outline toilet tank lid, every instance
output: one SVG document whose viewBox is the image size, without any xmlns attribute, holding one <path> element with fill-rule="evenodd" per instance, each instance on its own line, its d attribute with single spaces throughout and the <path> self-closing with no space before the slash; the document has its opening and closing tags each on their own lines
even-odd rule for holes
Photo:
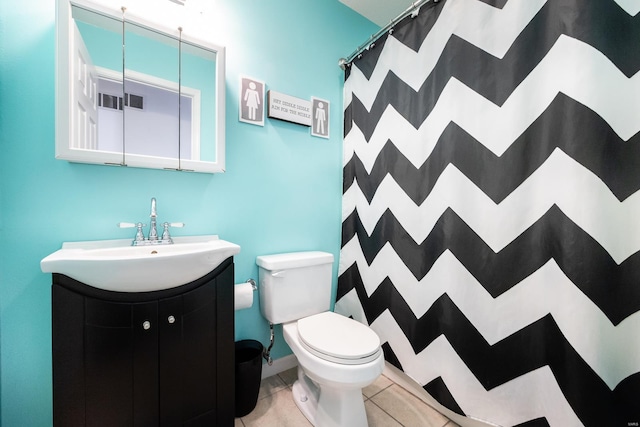
<svg viewBox="0 0 640 427">
<path fill-rule="evenodd" d="M 261 267 L 267 270 L 274 270 L 294 268 L 305 267 L 316 265 L 333 263 L 334 258 L 332 253 L 316 251 L 307 251 L 305 252 L 297 252 L 258 256 L 256 259 L 256 264 Z"/>
</svg>

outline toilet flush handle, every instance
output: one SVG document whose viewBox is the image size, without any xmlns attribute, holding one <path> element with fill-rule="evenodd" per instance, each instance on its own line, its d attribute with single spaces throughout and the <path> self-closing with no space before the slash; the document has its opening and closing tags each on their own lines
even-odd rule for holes
<svg viewBox="0 0 640 427">
<path fill-rule="evenodd" d="M 275 271 L 271 272 L 271 276 L 274 277 L 284 277 L 286 273 L 286 271 L 282 270 L 278 271 Z"/>
</svg>

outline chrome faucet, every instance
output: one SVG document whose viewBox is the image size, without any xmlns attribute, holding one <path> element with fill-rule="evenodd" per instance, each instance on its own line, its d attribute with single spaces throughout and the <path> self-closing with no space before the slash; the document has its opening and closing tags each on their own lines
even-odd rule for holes
<svg viewBox="0 0 640 427">
<path fill-rule="evenodd" d="M 156 200 L 154 196 L 151 200 L 150 227 L 147 240 L 152 241 L 158 241 L 157 224 L 156 226 L 157 219 L 156 204 Z"/>
<path fill-rule="evenodd" d="M 136 234 L 132 243 L 133 246 L 154 245 L 160 245 L 173 244 L 173 240 L 170 235 L 169 231 L 169 227 L 184 227 L 184 223 L 172 223 L 166 222 L 162 224 L 163 228 L 162 236 L 159 240 L 157 229 L 157 219 L 156 200 L 154 196 L 151 200 L 150 226 L 147 238 L 145 238 L 142 228 L 147 225 L 139 222 L 137 223 L 126 223 L 122 222 L 117 224 L 119 228 L 129 228 L 134 227 L 137 229 Z"/>
</svg>

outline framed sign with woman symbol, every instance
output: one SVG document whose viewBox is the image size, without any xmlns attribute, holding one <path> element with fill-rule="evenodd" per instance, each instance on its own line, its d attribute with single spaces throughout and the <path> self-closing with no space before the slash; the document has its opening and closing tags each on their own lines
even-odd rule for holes
<svg viewBox="0 0 640 427">
<path fill-rule="evenodd" d="M 330 102 L 323 99 L 313 97 L 311 98 L 312 110 L 312 118 L 311 135 L 328 139 L 330 136 L 330 126 L 329 128 L 330 120 Z"/>
<path fill-rule="evenodd" d="M 240 76 L 240 88 L 239 111 L 239 121 L 261 126 L 264 126 L 264 115 L 265 83 L 259 80 L 245 76 Z"/>
</svg>

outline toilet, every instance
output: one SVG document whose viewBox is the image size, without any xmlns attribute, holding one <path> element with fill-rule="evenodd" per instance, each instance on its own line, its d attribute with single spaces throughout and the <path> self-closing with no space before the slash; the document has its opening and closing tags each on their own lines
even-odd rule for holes
<svg viewBox="0 0 640 427">
<path fill-rule="evenodd" d="M 377 334 L 365 324 L 330 311 L 333 255 L 325 252 L 296 252 L 274 255 L 258 256 L 256 262 L 259 267 L 259 283 L 260 305 L 263 316 L 272 324 L 282 324 L 284 338 L 298 360 L 298 378 L 292 389 L 295 403 L 311 424 L 317 427 L 340 426 L 357 427 L 368 426 L 361 389 L 373 382 L 383 373 L 384 357 Z"/>
</svg>

